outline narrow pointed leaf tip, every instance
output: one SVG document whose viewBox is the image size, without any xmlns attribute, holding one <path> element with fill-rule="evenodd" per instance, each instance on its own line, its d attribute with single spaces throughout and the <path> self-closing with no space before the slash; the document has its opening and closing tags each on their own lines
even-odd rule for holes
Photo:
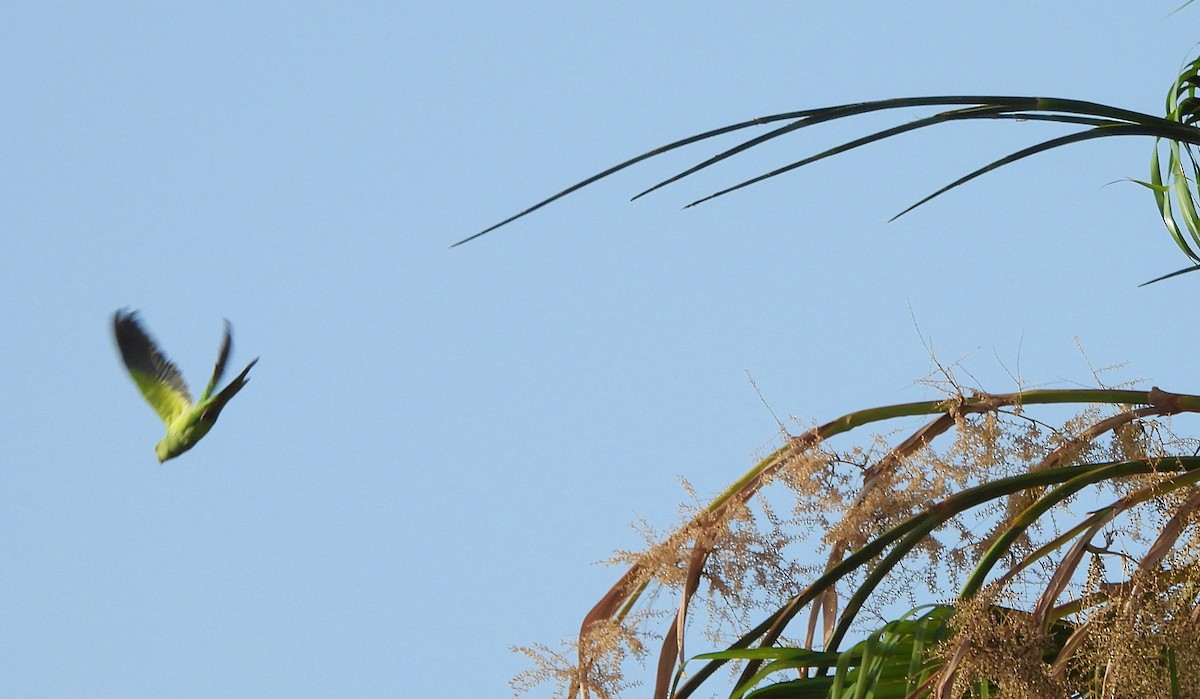
<svg viewBox="0 0 1200 699">
<path fill-rule="evenodd" d="M 1151 181 L 1164 187 L 1154 194 L 1166 226 L 1178 245 L 1193 260 L 1200 259 L 1191 246 L 1200 247 L 1200 206 L 1189 185 L 1200 173 L 1200 169 L 1189 148 L 1200 144 L 1200 129 L 1191 125 L 1200 112 L 1197 86 L 1200 82 L 1200 58 L 1184 68 L 1169 94 L 1166 118 L 1089 101 L 1047 97 L 968 95 L 912 97 L 870 101 L 770 115 L 735 123 L 684 138 L 635 156 L 584 179 L 487 228 L 453 244 L 454 248 L 509 224 L 573 192 L 652 157 L 679 148 L 744 129 L 787 122 L 702 161 L 636 194 L 636 199 L 767 142 L 809 126 L 869 113 L 927 107 L 942 107 L 946 110 L 863 136 L 725 188 L 689 203 L 685 209 L 843 152 L 898 135 L 947 122 L 984 119 L 1023 122 L 1055 122 L 1079 130 L 1029 146 L 990 163 L 954 181 L 901 211 L 894 219 L 943 194 L 997 168 L 1046 151 L 1084 141 L 1113 136 L 1148 136 L 1171 144 L 1169 160 L 1161 170 L 1156 157 Z"/>
</svg>

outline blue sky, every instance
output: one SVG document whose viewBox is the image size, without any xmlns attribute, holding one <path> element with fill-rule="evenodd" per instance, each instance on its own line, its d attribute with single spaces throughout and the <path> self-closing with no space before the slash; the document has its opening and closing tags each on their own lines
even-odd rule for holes
<svg viewBox="0 0 1200 699">
<path fill-rule="evenodd" d="M 663 527 L 676 519 L 680 474 L 711 496 L 779 442 L 774 414 L 822 421 L 856 408 L 928 397 L 929 343 L 944 362 L 960 359 L 984 389 L 1009 391 L 1017 368 L 1026 384 L 1092 384 L 1077 338 L 1094 366 L 1128 363 L 1104 378 L 1194 392 L 1188 298 L 1197 276 L 1138 289 L 1137 284 L 1184 265 L 1144 190 L 1120 179 L 1145 177 L 1150 142 L 1104 140 L 1042 156 L 992 174 L 889 224 L 888 217 L 961 173 L 1057 130 L 1035 124 L 963 124 L 864 149 L 683 212 L 690 199 L 866 131 L 869 119 L 788 139 L 630 205 L 628 196 L 734 141 L 673 154 L 608 180 L 460 249 L 448 245 L 587 175 L 663 142 L 747 117 L 850 101 L 920 94 L 1034 94 L 1089 99 L 1159 114 L 1166 89 L 1194 43 L 1194 11 L 1165 3 L 757 3 L 723 7 L 681 3 L 12 3 L 0 10 L 0 168 L 4 237 L 0 277 L 6 400 L 0 403 L 0 682 L 6 696 L 334 696 L 507 695 L 507 679 L 526 665 L 508 646 L 567 637 L 620 572 L 595 564 L 616 549 L 638 546 L 637 517 Z M 132 306 L 198 390 L 211 370 L 224 317 L 234 323 L 234 365 L 261 356 L 249 384 L 198 448 L 162 466 L 153 457 L 162 429 L 123 371 L 110 335 L 112 311 Z"/>
</svg>

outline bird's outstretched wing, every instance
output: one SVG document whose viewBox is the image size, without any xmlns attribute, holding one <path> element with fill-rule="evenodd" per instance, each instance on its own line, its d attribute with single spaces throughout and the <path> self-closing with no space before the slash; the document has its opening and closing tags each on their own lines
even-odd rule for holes
<svg viewBox="0 0 1200 699">
<path fill-rule="evenodd" d="M 226 364 L 231 352 L 231 325 L 227 319 L 224 323 L 224 335 L 218 358 L 210 381 L 200 397 L 199 402 L 202 403 L 210 397 L 220 382 L 224 372 Z"/>
<path fill-rule="evenodd" d="M 186 383 L 176 366 L 165 357 L 153 340 L 140 325 L 136 312 L 121 310 L 114 313 L 114 330 L 117 343 L 126 367 L 143 395 L 163 421 L 168 424 L 193 405 Z M 224 351 L 218 364 L 220 370 L 226 355 Z M 229 346 L 227 334 L 225 347 Z"/>
</svg>

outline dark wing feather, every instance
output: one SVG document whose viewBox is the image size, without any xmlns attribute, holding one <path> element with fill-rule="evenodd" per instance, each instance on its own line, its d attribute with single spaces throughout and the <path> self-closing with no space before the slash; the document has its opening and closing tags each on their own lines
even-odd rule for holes
<svg viewBox="0 0 1200 699">
<path fill-rule="evenodd" d="M 154 341 L 141 326 L 136 311 L 119 310 L 114 315 L 114 331 L 117 344 L 125 364 L 144 396 L 164 421 L 168 423 L 192 402 L 187 385 L 177 367 L 165 357 Z"/>
<path fill-rule="evenodd" d="M 231 353 L 231 333 L 232 329 L 229 320 L 224 320 L 224 334 L 222 343 L 212 377 L 200 398 L 201 403 L 210 397 L 220 382 L 224 372 L 227 361 Z"/>
</svg>

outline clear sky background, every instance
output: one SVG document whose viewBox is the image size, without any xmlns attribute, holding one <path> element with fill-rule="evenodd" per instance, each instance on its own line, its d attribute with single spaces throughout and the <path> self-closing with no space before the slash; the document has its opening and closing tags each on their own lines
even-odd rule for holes
<svg viewBox="0 0 1200 699">
<path fill-rule="evenodd" d="M 9 696 L 508 696 L 507 679 L 527 666 L 508 646 L 565 638 L 620 572 L 596 564 L 616 549 L 638 546 L 637 517 L 662 527 L 676 520 L 682 474 L 710 497 L 780 442 L 774 414 L 823 421 L 859 407 L 928 398 L 929 343 L 944 362 L 960 359 L 986 390 L 1013 390 L 1009 370 L 1031 385 L 1094 384 L 1076 337 L 1095 366 L 1129 363 L 1104 379 L 1195 392 L 1195 275 L 1141 289 L 1135 285 L 1186 264 L 1161 226 L 1148 191 L 1120 179 L 1147 176 L 1149 140 L 1096 141 L 1009 166 L 889 224 L 890 215 L 972 168 L 1061 130 L 1038 124 L 970 123 L 913 135 L 843 156 L 684 212 L 688 200 L 881 125 L 867 119 L 793 136 L 631 205 L 628 196 L 735 141 L 700 146 L 621 174 L 459 249 L 448 245 L 611 163 L 687 134 L 758 115 L 860 100 L 921 94 L 1031 94 L 1089 99 L 1160 114 L 1166 90 L 1195 43 L 1196 8 L 1171 15 L 1175 2 L 1010 2 L 1006 3 L 301 3 L 6 3 L 0 11 L 0 299 L 4 397 L 0 409 L 0 693 Z M 198 448 L 162 466 L 153 457 L 163 428 L 123 370 L 111 337 L 111 314 L 121 306 L 140 309 L 147 326 L 198 391 L 212 369 L 224 317 L 235 324 L 233 370 L 261 355 L 250 382 Z"/>
</svg>

